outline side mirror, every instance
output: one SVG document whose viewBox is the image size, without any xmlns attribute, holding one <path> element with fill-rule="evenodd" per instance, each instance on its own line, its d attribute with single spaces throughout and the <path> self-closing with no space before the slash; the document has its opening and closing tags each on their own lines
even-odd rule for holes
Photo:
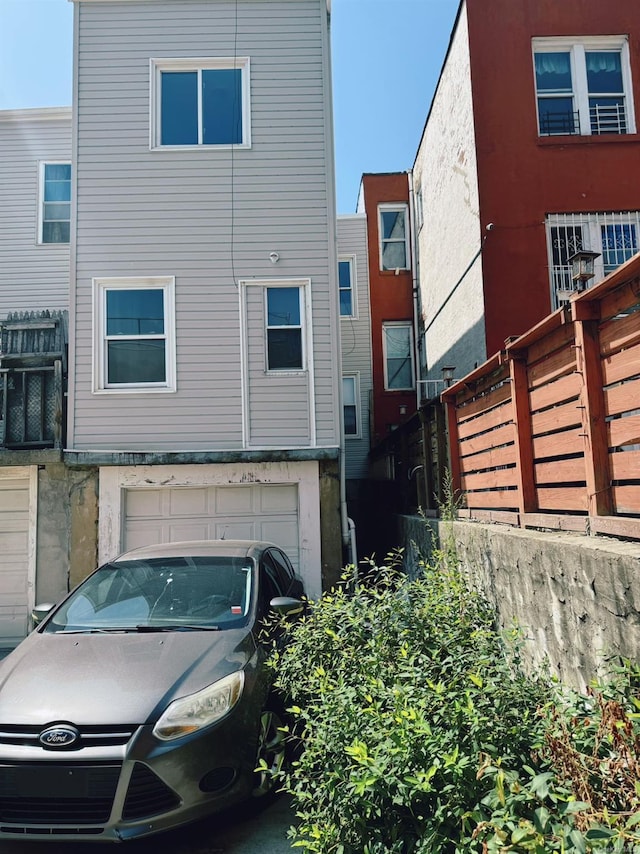
<svg viewBox="0 0 640 854">
<path fill-rule="evenodd" d="M 270 608 L 278 614 L 286 616 L 292 616 L 302 614 L 305 608 L 305 603 L 299 599 L 285 596 L 283 597 L 275 597 L 270 602 Z"/>
<path fill-rule="evenodd" d="M 53 603 L 44 603 L 36 606 L 31 613 L 31 617 L 34 627 L 38 626 L 56 605 Z"/>
</svg>

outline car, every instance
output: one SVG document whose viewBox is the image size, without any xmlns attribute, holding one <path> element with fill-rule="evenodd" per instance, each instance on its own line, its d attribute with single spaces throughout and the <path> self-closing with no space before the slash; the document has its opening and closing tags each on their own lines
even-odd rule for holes
<svg viewBox="0 0 640 854">
<path fill-rule="evenodd" d="M 272 690 L 271 670 L 265 663 L 274 645 L 283 642 L 276 613 L 293 618 L 305 609 L 303 585 L 284 551 L 270 542 L 221 540 L 155 545 L 132 550 L 98 568 L 57 605 L 40 607 L 33 613 L 38 625 L 0 664 L 0 839 L 123 841 L 156 833 L 199 819 L 244 800 L 269 795 L 275 787 L 274 775 L 283 765 L 287 745 L 283 725 L 283 703 Z"/>
</svg>

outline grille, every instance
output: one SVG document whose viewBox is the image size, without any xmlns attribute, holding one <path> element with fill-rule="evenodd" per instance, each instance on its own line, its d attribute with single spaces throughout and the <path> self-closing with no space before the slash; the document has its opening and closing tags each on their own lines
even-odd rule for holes
<svg viewBox="0 0 640 854">
<path fill-rule="evenodd" d="M 80 729 L 80 739 L 72 746 L 73 750 L 94 746 L 117 746 L 127 744 L 137 729 L 135 725 L 123 725 L 115 727 L 95 726 L 85 726 Z M 42 747 L 38 738 L 44 727 L 40 726 L 21 726 L 0 724 L 0 744 Z"/>
<path fill-rule="evenodd" d="M 121 769 L 121 765 L 99 765 L 89 766 L 66 763 L 53 765 L 44 763 L 31 765 L 0 766 L 0 824 L 39 825 L 93 825 L 106 823 L 110 816 L 113 800 Z"/>
<path fill-rule="evenodd" d="M 180 800 L 174 791 L 164 784 L 151 769 L 140 763 L 136 763 L 131 778 L 123 811 L 123 820 L 128 821 L 160 814 L 171 810 L 179 806 Z"/>
</svg>

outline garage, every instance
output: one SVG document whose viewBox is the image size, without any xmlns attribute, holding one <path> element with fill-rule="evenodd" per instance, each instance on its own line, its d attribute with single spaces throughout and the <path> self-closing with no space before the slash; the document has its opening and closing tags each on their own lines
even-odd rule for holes
<svg viewBox="0 0 640 854">
<path fill-rule="evenodd" d="M 32 551 L 30 534 L 31 502 L 32 484 L 30 470 L 22 468 L 18 471 L 6 470 L 0 473 L 0 552 L 2 559 L 0 566 L 0 647 L 13 647 L 26 636 L 28 628 L 29 598 L 29 582 Z"/>
<path fill-rule="evenodd" d="M 298 484 L 243 484 L 239 485 L 127 489 L 124 497 L 125 505 L 124 548 L 128 549 L 150 544 L 183 540 L 218 539 L 257 539 L 275 542 L 286 551 L 295 566 L 299 568 L 298 517 Z"/>
</svg>

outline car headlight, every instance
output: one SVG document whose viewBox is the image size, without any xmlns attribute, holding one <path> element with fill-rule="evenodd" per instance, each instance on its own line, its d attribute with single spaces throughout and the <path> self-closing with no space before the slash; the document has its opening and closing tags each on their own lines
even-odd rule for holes
<svg viewBox="0 0 640 854">
<path fill-rule="evenodd" d="M 225 716 L 239 700 L 244 686 L 244 671 L 238 671 L 210 685 L 194 694 L 173 701 L 162 714 L 153 729 L 153 733 L 157 738 L 168 741 L 194 732 L 215 722 Z"/>
</svg>

